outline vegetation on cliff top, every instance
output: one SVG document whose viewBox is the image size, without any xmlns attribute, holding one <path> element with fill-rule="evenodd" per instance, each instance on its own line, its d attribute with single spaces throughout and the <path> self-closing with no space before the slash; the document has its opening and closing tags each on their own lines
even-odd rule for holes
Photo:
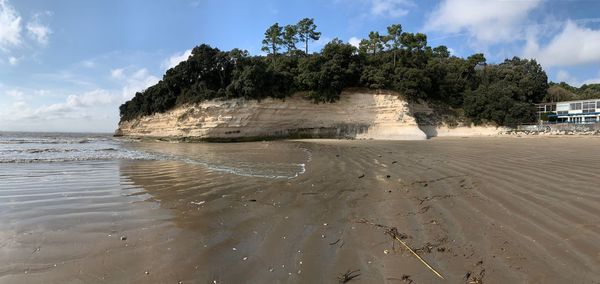
<svg viewBox="0 0 600 284">
<path fill-rule="evenodd" d="M 500 64 L 487 64 L 483 54 L 475 54 L 466 58 L 453 57 L 446 46 L 429 47 L 426 34 L 403 32 L 401 25 L 393 25 L 387 28 L 387 33 L 371 32 L 367 38 L 362 40 L 357 48 L 336 38 L 325 45 L 319 53 L 307 53 L 309 44 L 321 37 L 312 19 L 303 19 L 294 25 L 280 26 L 276 23 L 267 29 L 262 44 L 267 56 L 251 56 L 247 51 L 238 49 L 223 51 L 203 44 L 194 48 L 189 59 L 168 70 L 161 81 L 142 92 L 135 93 L 135 97 L 120 107 L 121 122 L 141 116 L 164 112 L 179 105 L 218 98 L 229 99 L 236 98 L 261 99 L 269 97 L 283 98 L 299 91 L 305 92 L 308 98 L 318 102 L 333 102 L 339 97 L 343 89 L 353 87 L 394 90 L 404 95 L 408 100 L 415 101 L 421 100 L 441 102 L 451 108 L 463 109 L 465 115 L 477 123 L 491 122 L 501 125 L 514 125 L 535 120 L 533 103 L 541 101 L 546 97 L 548 86 L 546 73 L 536 61 L 517 58 L 509 59 Z"/>
<path fill-rule="evenodd" d="M 555 83 L 551 82 L 546 95 L 544 99 L 545 102 L 555 102 L 575 100 L 600 99 L 600 84 L 585 84 L 578 88 L 571 86 L 564 82 L 559 83 Z"/>
</svg>

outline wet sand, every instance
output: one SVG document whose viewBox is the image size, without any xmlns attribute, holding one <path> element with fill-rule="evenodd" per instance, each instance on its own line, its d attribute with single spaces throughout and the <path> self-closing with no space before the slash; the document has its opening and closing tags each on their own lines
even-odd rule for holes
<svg viewBox="0 0 600 284">
<path fill-rule="evenodd" d="M 140 161 L 133 160 L 73 162 L 62 164 L 36 164 L 0 165 L 0 283 L 201 283 L 337 283 L 340 275 L 348 271 L 357 271 L 352 283 L 600 283 L 600 191 L 598 176 L 600 165 L 600 138 L 451 138 L 422 141 L 289 141 L 207 145 L 191 144 L 141 143 L 132 147 L 156 152 L 203 157 L 213 153 L 220 167 L 186 160 Z M 442 281 L 386 234 L 383 228 L 365 224 L 362 220 L 397 228 L 409 245 L 447 279 Z"/>
</svg>

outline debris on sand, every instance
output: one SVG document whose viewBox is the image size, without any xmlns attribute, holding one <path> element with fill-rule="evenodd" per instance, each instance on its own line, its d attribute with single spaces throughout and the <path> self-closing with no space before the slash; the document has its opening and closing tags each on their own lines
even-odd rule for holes
<svg viewBox="0 0 600 284">
<path fill-rule="evenodd" d="M 346 283 L 356 278 L 362 274 L 358 273 L 360 272 L 360 270 L 356 270 L 352 271 L 349 270 L 345 273 L 344 273 L 338 277 L 339 283 Z"/>
<path fill-rule="evenodd" d="M 413 281 L 410 277 L 410 275 L 408 275 L 404 274 L 404 276 L 403 274 L 401 280 L 409 284 L 413 283 Z"/>
<path fill-rule="evenodd" d="M 476 274 L 470 271 L 466 273 L 465 277 L 464 278 L 467 282 L 469 284 L 483 284 L 483 279 L 485 275 L 485 268 L 483 268 L 483 261 L 481 260 L 475 265 L 481 268 L 478 274 Z"/>
<path fill-rule="evenodd" d="M 399 242 L 409 251 L 422 263 L 437 276 L 442 279 L 446 279 L 430 265 L 423 259 L 411 248 L 402 239 L 402 238 L 406 239 L 407 236 L 398 232 L 397 228 L 371 222 L 365 219 L 362 219 L 356 222 L 359 223 L 368 224 L 377 227 L 385 229 L 385 234 L 390 236 L 394 240 Z"/>
<path fill-rule="evenodd" d="M 366 174 L 363 174 L 358 177 L 360 179 L 366 176 L 364 175 Z"/>
<path fill-rule="evenodd" d="M 201 205 L 205 203 L 205 201 L 203 201 L 197 202 L 193 201 L 189 203 L 196 205 Z"/>
</svg>

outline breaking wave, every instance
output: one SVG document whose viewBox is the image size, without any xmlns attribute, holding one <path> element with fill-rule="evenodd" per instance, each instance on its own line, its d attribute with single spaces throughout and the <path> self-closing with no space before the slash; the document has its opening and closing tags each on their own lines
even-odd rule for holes
<svg viewBox="0 0 600 284">
<path fill-rule="evenodd" d="M 310 162 L 311 156 L 310 151 L 303 149 L 307 158 L 303 163 L 285 162 L 244 161 L 244 159 L 223 160 L 199 156 L 189 156 L 181 153 L 177 154 L 138 147 L 127 147 L 132 143 L 138 143 L 117 140 L 107 135 L 103 137 L 78 137 L 71 134 L 64 136 L 58 135 L 43 137 L 29 136 L 18 134 L 13 136 L 0 133 L 0 164 L 53 163 L 83 161 L 130 160 L 177 161 L 189 164 L 199 165 L 209 170 L 243 176 L 279 179 L 289 179 L 298 177 L 306 171 L 306 163 Z"/>
</svg>

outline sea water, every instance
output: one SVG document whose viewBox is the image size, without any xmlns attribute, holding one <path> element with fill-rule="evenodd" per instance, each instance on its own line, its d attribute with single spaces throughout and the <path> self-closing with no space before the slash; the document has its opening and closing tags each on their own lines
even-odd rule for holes
<svg viewBox="0 0 600 284">
<path fill-rule="evenodd" d="M 135 140 L 114 138 L 111 134 L 47 133 L 0 132 L 0 164 L 45 163 L 52 163 L 56 167 L 60 167 L 60 163 L 82 161 L 154 160 L 172 160 L 202 166 L 210 170 L 245 176 L 254 176 L 268 178 L 294 178 L 305 171 L 306 161 L 310 160 L 310 154 L 307 149 L 295 147 L 291 149 L 270 143 L 225 144 L 191 143 L 141 142 Z M 279 151 L 283 154 L 278 156 L 273 154 Z"/>
</svg>

